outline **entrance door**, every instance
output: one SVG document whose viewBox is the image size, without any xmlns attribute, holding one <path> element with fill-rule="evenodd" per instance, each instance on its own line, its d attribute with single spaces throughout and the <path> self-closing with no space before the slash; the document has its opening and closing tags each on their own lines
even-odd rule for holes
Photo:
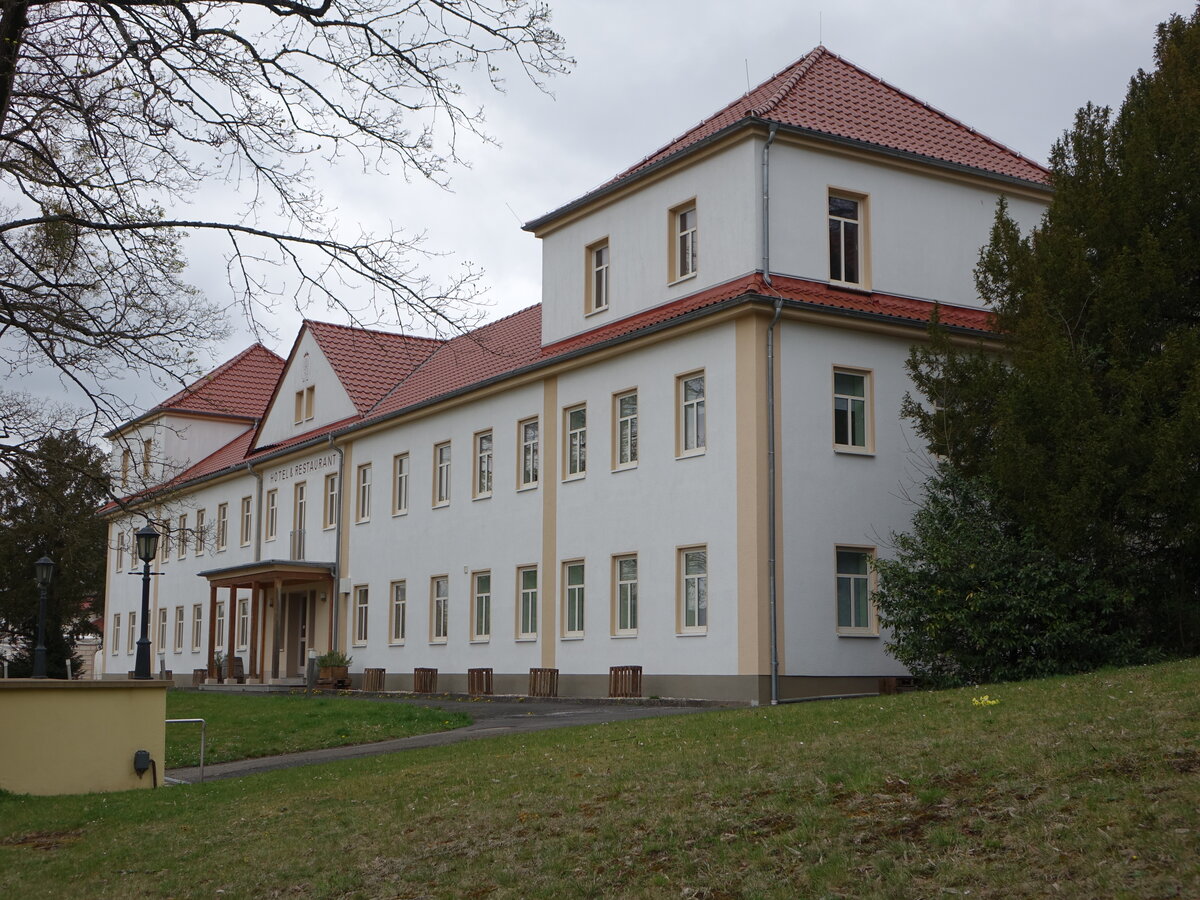
<svg viewBox="0 0 1200 900">
<path fill-rule="evenodd" d="M 287 595 L 287 600 L 284 605 L 285 615 L 284 631 L 285 639 L 285 670 L 288 677 L 304 677 L 309 639 L 308 630 L 310 591 L 299 591 Z"/>
</svg>

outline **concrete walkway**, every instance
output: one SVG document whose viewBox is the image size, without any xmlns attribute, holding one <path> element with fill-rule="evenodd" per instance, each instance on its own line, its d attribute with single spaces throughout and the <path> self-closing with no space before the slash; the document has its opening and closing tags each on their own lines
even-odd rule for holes
<svg viewBox="0 0 1200 900">
<path fill-rule="evenodd" d="M 209 781 L 242 776 L 277 769 L 394 753 L 417 748 L 434 747 L 508 734 L 527 733 L 557 728 L 617 722 L 652 717 L 701 713 L 718 707 L 711 705 L 688 705 L 613 703 L 562 700 L 527 700 L 448 697 L 435 700 L 418 699 L 407 697 L 397 699 L 365 698 L 363 702 L 403 702 L 435 708 L 465 712 L 474 720 L 471 725 L 458 729 L 370 743 L 215 764 L 205 766 L 204 780 Z M 200 780 L 198 767 L 170 769 L 166 773 L 167 783 L 195 783 Z"/>
</svg>

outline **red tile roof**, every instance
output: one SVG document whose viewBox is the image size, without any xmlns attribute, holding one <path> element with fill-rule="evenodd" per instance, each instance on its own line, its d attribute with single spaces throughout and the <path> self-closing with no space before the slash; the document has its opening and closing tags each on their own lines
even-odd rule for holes
<svg viewBox="0 0 1200 900">
<path fill-rule="evenodd" d="M 256 343 L 166 400 L 150 412 L 166 410 L 207 415 L 258 418 L 263 416 L 285 361 L 260 343 Z"/>
<path fill-rule="evenodd" d="M 332 366 L 358 412 L 364 414 L 444 342 L 440 340 L 305 320 L 305 325 Z"/>
</svg>

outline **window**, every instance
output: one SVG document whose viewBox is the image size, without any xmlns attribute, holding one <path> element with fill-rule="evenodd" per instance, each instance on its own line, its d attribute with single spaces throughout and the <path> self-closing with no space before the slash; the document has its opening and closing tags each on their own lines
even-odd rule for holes
<svg viewBox="0 0 1200 900">
<path fill-rule="evenodd" d="M 607 238 L 587 247 L 587 286 L 585 292 L 585 314 L 601 312 L 607 309 L 609 304 L 609 246 Z"/>
<path fill-rule="evenodd" d="M 196 514 L 196 530 L 194 547 L 195 555 L 200 556 L 204 554 L 205 541 L 206 537 L 205 533 L 206 513 L 206 509 L 199 509 Z"/>
<path fill-rule="evenodd" d="M 267 492 L 266 499 L 265 536 L 265 541 L 274 541 L 277 537 L 278 515 L 278 493 L 277 489 L 272 489 Z"/>
<path fill-rule="evenodd" d="M 187 514 L 182 514 L 178 516 L 177 525 L 177 534 L 176 538 L 177 550 L 177 555 L 180 560 L 186 558 L 187 552 Z"/>
<path fill-rule="evenodd" d="M 871 396 L 870 372 L 834 369 L 834 448 L 845 450 L 871 451 L 870 419 L 869 410 Z"/>
<path fill-rule="evenodd" d="M 638 561 L 636 555 L 614 557 L 614 580 L 615 600 L 614 635 L 633 635 L 637 633 L 638 623 Z"/>
<path fill-rule="evenodd" d="M 683 456 L 703 453 L 706 447 L 706 389 L 705 376 L 702 372 L 682 376 L 677 379 L 677 392 L 679 408 L 677 428 L 678 434 L 677 454 Z"/>
<path fill-rule="evenodd" d="M 301 560 L 305 558 L 305 539 L 306 527 L 307 493 L 306 482 L 299 482 L 294 487 L 293 520 L 293 530 L 291 534 L 291 558 Z"/>
<path fill-rule="evenodd" d="M 472 577 L 473 584 L 472 591 L 472 640 L 479 641 L 485 641 L 490 639 L 491 629 L 491 572 L 475 572 Z"/>
<path fill-rule="evenodd" d="M 294 423 L 297 424 L 314 419 L 315 411 L 315 386 L 309 386 L 295 393 Z"/>
<path fill-rule="evenodd" d="M 408 510 L 409 482 L 409 455 L 405 453 L 394 456 L 393 464 L 393 515 L 405 514 Z"/>
<path fill-rule="evenodd" d="M 586 408 L 584 404 L 564 411 L 565 429 L 568 438 L 564 444 L 564 478 L 582 477 L 586 472 Z"/>
<path fill-rule="evenodd" d="M 354 636 L 353 641 L 355 645 L 365 645 L 367 641 L 368 629 L 369 590 L 367 586 L 357 586 L 354 590 Z"/>
<path fill-rule="evenodd" d="M 493 436 L 491 430 L 475 434 L 475 476 L 474 493 L 476 498 L 490 497 L 493 489 Z"/>
<path fill-rule="evenodd" d="M 221 601 L 216 605 L 215 622 L 215 627 L 214 650 L 219 651 L 225 644 L 225 601 Z"/>
<path fill-rule="evenodd" d="M 696 275 L 698 260 L 698 238 L 696 205 L 693 200 L 671 210 L 671 234 L 672 238 L 670 280 L 673 282 Z"/>
<path fill-rule="evenodd" d="M 519 597 L 518 610 L 519 608 L 518 638 L 525 640 L 536 639 L 538 629 L 538 571 L 536 566 L 518 568 L 517 573 L 517 578 Z"/>
<path fill-rule="evenodd" d="M 372 464 L 368 463 L 359 466 L 357 470 L 356 503 L 356 521 L 363 522 L 370 520 L 371 507 Z"/>
<path fill-rule="evenodd" d="M 322 519 L 323 528 L 329 529 L 337 526 L 339 505 L 339 486 L 337 473 L 330 473 L 325 476 L 324 483 Z"/>
<path fill-rule="evenodd" d="M 450 458 L 451 446 L 449 441 L 434 446 L 434 506 L 444 506 L 450 503 Z"/>
<path fill-rule="evenodd" d="M 194 604 L 192 611 L 192 631 L 191 650 L 196 653 L 201 649 L 202 641 L 203 615 L 203 604 Z"/>
<path fill-rule="evenodd" d="M 614 468 L 627 468 L 636 466 L 638 459 L 638 396 L 635 390 L 614 396 Z"/>
<path fill-rule="evenodd" d="M 174 649 L 177 654 L 183 651 L 185 622 L 185 610 L 183 606 L 177 606 L 175 610 L 174 635 Z"/>
<path fill-rule="evenodd" d="M 831 193 L 828 198 L 828 212 L 830 281 L 859 285 L 863 282 L 861 263 L 861 217 L 863 202 L 860 198 L 836 195 Z"/>
<path fill-rule="evenodd" d="M 135 652 L 136 646 L 136 642 L 139 636 L 137 629 L 137 613 L 132 611 L 129 615 L 128 631 L 127 654 L 131 654 Z"/>
<path fill-rule="evenodd" d="M 582 561 L 564 563 L 563 633 L 564 637 L 582 637 L 584 630 L 585 583 L 585 567 Z"/>
<path fill-rule="evenodd" d="M 132 465 L 132 453 L 130 449 L 124 448 L 121 454 L 121 487 L 124 488 L 128 486 L 129 476 Z"/>
<path fill-rule="evenodd" d="M 115 572 L 120 573 L 124 570 L 125 536 L 125 531 L 118 527 L 114 529 L 115 547 Z M 132 554 L 136 552 L 134 548 L 136 544 L 131 549 L 131 566 L 135 565 Z"/>
<path fill-rule="evenodd" d="M 120 631 L 121 625 L 121 614 L 115 613 L 112 619 L 111 642 L 110 651 L 112 655 L 117 655 L 120 649 L 121 635 Z"/>
<path fill-rule="evenodd" d="M 875 615 L 871 597 L 870 572 L 870 561 L 874 550 L 867 549 L 838 547 L 836 551 L 837 607 L 837 630 L 843 633 L 876 634 Z"/>
<path fill-rule="evenodd" d="M 159 608 L 157 639 L 157 652 L 163 655 L 166 651 L 167 641 L 168 613 L 166 608 Z"/>
<path fill-rule="evenodd" d="M 252 510 L 252 498 L 248 496 L 241 499 L 240 532 L 239 536 L 241 546 L 247 546 L 251 543 L 253 532 L 252 527 L 253 523 Z"/>
<path fill-rule="evenodd" d="M 144 439 L 143 444 L 142 473 L 145 478 L 150 478 L 153 443 L 152 439 Z"/>
<path fill-rule="evenodd" d="M 449 599 L 448 586 L 448 576 L 439 576 L 431 579 L 430 628 L 431 642 L 446 643 L 448 634 L 448 603 Z"/>
<path fill-rule="evenodd" d="M 247 648 L 249 642 L 250 630 L 249 600 L 245 598 L 239 598 L 237 601 L 237 611 L 236 646 L 241 649 Z"/>
<path fill-rule="evenodd" d="M 708 598 L 707 581 L 707 552 L 705 547 L 686 548 L 679 551 L 680 603 L 680 632 L 685 633 L 703 633 L 707 631 Z"/>
<path fill-rule="evenodd" d="M 520 443 L 520 469 L 518 477 L 518 489 L 536 487 L 539 483 L 539 421 L 536 417 L 518 422 L 518 431 Z"/>
<path fill-rule="evenodd" d="M 228 517 L 228 503 L 220 503 L 217 512 L 216 535 L 216 549 L 219 551 L 224 551 L 227 545 Z"/>
<path fill-rule="evenodd" d="M 159 546 L 159 559 L 160 563 L 165 563 L 169 562 L 171 551 L 171 531 L 169 522 L 165 521 L 161 521 L 156 523 L 161 535 Z"/>
<path fill-rule="evenodd" d="M 406 581 L 394 581 L 391 586 L 391 598 L 390 643 L 397 644 L 402 643 L 406 640 L 407 610 Z"/>
</svg>

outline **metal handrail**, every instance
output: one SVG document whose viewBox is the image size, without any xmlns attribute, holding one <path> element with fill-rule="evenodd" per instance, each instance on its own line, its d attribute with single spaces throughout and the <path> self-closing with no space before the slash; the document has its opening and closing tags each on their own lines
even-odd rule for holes
<svg viewBox="0 0 1200 900">
<path fill-rule="evenodd" d="M 201 784 L 204 780 L 205 753 L 206 739 L 206 720 L 202 718 L 182 718 L 178 719 L 169 719 L 165 720 L 166 724 L 176 724 L 199 723 L 201 726 L 201 736 L 199 762 L 199 781 Z"/>
</svg>

